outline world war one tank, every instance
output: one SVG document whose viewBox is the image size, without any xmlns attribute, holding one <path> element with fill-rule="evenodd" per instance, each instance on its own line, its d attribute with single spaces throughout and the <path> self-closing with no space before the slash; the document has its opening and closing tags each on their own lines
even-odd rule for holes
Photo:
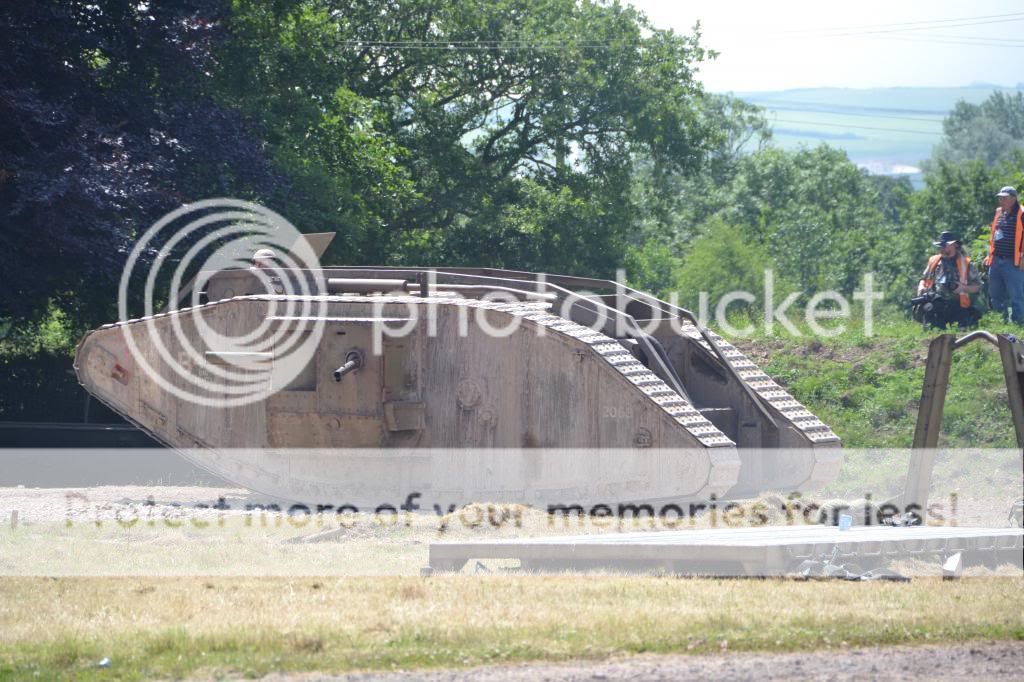
<svg viewBox="0 0 1024 682">
<path fill-rule="evenodd" d="M 366 505 L 401 499 L 414 490 L 421 503 L 514 502 L 533 504 L 664 501 L 745 497 L 765 491 L 813 490 L 836 478 L 842 461 L 839 438 L 729 342 L 700 325 L 689 311 L 612 281 L 491 269 L 447 268 L 326 267 L 315 269 L 232 268 L 201 275 L 195 304 L 108 325 L 88 333 L 79 344 L 74 367 L 84 388 L 145 432 L 208 471 L 251 490 L 288 500 Z"/>
</svg>

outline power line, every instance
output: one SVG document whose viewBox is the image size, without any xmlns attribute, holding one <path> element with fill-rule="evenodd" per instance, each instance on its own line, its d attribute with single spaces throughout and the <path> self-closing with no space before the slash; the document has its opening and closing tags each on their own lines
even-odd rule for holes
<svg viewBox="0 0 1024 682">
<path fill-rule="evenodd" d="M 831 33 L 830 36 L 853 35 L 866 35 L 886 33 L 908 33 L 927 30 L 957 28 L 984 25 L 1009 23 L 1014 22 L 1024 21 L 1024 16 L 1014 18 L 971 22 L 955 24 L 951 24 L 939 27 L 935 26 L 902 28 L 882 29 L 862 31 L 854 31 L 847 33 Z"/>
<path fill-rule="evenodd" d="M 782 111 L 799 112 L 816 113 L 828 115 L 864 117 L 882 119 L 917 121 L 942 124 L 942 120 L 938 118 L 928 118 L 899 116 L 858 112 L 838 112 L 815 109 L 803 109 L 796 107 L 775 106 L 777 107 L 765 107 L 769 111 Z"/>
<path fill-rule="evenodd" d="M 642 41 L 533 41 L 526 40 L 460 41 L 377 41 L 350 40 L 339 42 L 341 46 L 360 49 L 373 48 L 392 50 L 414 50 L 460 52 L 503 50 L 517 50 L 626 49 L 644 46 Z M 791 36 L 778 35 L 766 37 L 777 39 L 801 39 L 806 40 L 843 37 L 863 37 L 882 40 L 888 40 L 1009 49 L 1018 49 L 1024 47 L 1024 42 L 1013 39 L 932 34 L 906 35 L 907 31 L 894 30 L 890 31 L 871 31 Z M 1024 21 L 1023 17 L 1013 21 Z"/>
<path fill-rule="evenodd" d="M 804 105 L 812 107 L 824 107 L 832 109 L 851 109 L 867 113 L 876 112 L 893 112 L 903 114 L 917 114 L 943 116 L 948 115 L 948 110 L 926 110 L 891 107 L 870 107 L 858 105 L 850 105 L 825 102 L 753 97 L 745 100 L 752 104 L 759 104 L 763 103 L 767 105 L 776 104 L 785 106 L 794 105 Z"/>
<path fill-rule="evenodd" d="M 833 127 L 847 129 L 867 130 L 924 135 L 934 137 L 941 136 L 939 132 L 916 131 L 912 130 L 852 125 L 838 124 L 832 124 L 820 122 L 816 122 L 798 121 L 782 119 L 771 119 L 771 124 L 776 122 L 803 125 Z"/>
<path fill-rule="evenodd" d="M 894 29 L 859 31 L 820 32 L 793 34 L 783 32 L 778 34 L 767 34 L 766 37 L 772 40 L 819 40 L 827 38 L 847 38 L 851 37 L 884 38 L 911 40 L 920 38 L 920 42 L 946 42 L 951 45 L 973 45 L 989 47 L 1015 47 L 1024 46 L 1024 42 L 1014 38 L 987 38 L 971 36 L 961 36 L 942 34 L 921 34 L 917 32 L 961 28 L 997 24 L 1024 22 L 1024 14 L 1017 17 L 962 24 L 952 24 L 945 26 L 934 26 Z"/>
<path fill-rule="evenodd" d="M 395 43 L 371 43 L 352 41 L 341 43 L 342 46 L 359 49 L 368 48 L 378 48 L 383 50 L 406 51 L 418 50 L 456 53 L 463 52 L 532 50 L 539 51 L 556 51 L 576 49 L 589 50 L 603 50 L 624 49 L 632 46 L 621 44 L 555 44 L 519 43 L 515 44 L 465 45 L 446 44 L 422 45 Z M 896 36 L 865 35 L 866 38 L 881 40 L 898 40 L 910 42 L 980 47 L 1011 50 L 1024 48 L 1024 44 L 994 44 L 987 42 L 960 40 L 949 40 Z M 851 37 L 849 36 L 826 36 L 830 37 Z"/>
<path fill-rule="evenodd" d="M 812 40 L 826 38 L 861 36 L 875 36 L 897 34 L 912 34 L 919 31 L 942 29 L 948 29 L 1002 23 L 1017 22 L 1024 21 L 1024 15 L 1017 18 L 944 25 L 946 26 L 926 26 L 906 28 L 879 29 L 873 30 L 848 30 L 805 32 L 798 34 L 790 34 L 783 32 L 769 36 L 776 39 L 799 40 Z M 954 38 L 957 36 L 948 36 Z"/>
<path fill-rule="evenodd" d="M 865 29 L 881 29 L 897 27 L 928 25 L 927 28 L 945 28 L 933 25 L 955 22 L 971 21 L 987 19 L 998 19 L 1024 16 L 1024 12 L 1002 14 L 929 20 L 923 20 L 907 22 L 860 25 L 825 28 L 796 29 L 781 32 L 789 34 L 811 32 L 826 32 Z"/>
<path fill-rule="evenodd" d="M 429 40 L 413 40 L 352 40 L 340 41 L 344 44 L 367 45 L 401 45 L 424 46 L 479 46 L 502 45 L 565 45 L 568 41 L 563 40 L 535 41 L 522 39 L 516 40 L 511 39 L 495 40 L 447 40 L 443 39 Z M 594 44 L 605 45 L 617 42 L 624 45 L 627 41 L 608 41 L 581 40 L 571 42 L 575 45 Z M 640 44 L 634 41 L 628 41 L 633 44 Z"/>
<path fill-rule="evenodd" d="M 865 38 L 883 40 L 899 40 L 907 42 L 915 42 L 939 44 L 972 46 L 1002 49 L 1018 49 L 1024 47 L 1024 43 L 1018 44 L 995 44 L 985 41 L 946 39 L 934 39 L 915 36 L 869 35 Z"/>
<path fill-rule="evenodd" d="M 463 40 L 424 39 L 420 40 L 346 40 L 339 43 L 344 46 L 360 48 L 381 48 L 397 50 L 419 50 L 466 51 L 527 49 L 536 50 L 557 50 L 577 48 L 594 49 L 608 49 L 641 46 L 643 41 L 615 41 L 581 40 L 568 42 L 563 40 L 498 39 L 494 40 Z M 784 37 L 790 39 L 807 39 L 858 36 L 877 36 L 881 34 L 908 33 L 1002 23 L 1024 21 L 1024 12 L 948 19 L 814 29 L 801 29 L 770 34 L 766 37 Z M 1024 42 L 1006 38 L 987 39 L 964 36 L 931 35 L 925 37 L 950 41 L 950 44 L 977 45 L 989 45 L 997 41 L 1011 47 L 1024 46 Z"/>
<path fill-rule="evenodd" d="M 476 48 L 509 47 L 574 47 L 581 46 L 585 47 L 636 46 L 644 45 L 644 41 L 622 40 L 611 41 L 581 40 L 576 41 L 556 40 L 539 41 L 522 39 L 518 40 L 509 39 L 501 40 L 437 40 L 350 40 L 340 41 L 341 45 L 367 47 L 411 47 L 434 48 Z"/>
<path fill-rule="evenodd" d="M 932 37 L 946 39 L 971 40 L 982 41 L 989 43 L 997 43 L 1024 44 L 1024 39 L 993 38 L 982 36 L 966 36 L 954 35 L 932 34 L 916 34 L 912 37 Z"/>
<path fill-rule="evenodd" d="M 372 44 L 357 42 L 341 44 L 348 47 L 361 48 L 373 47 L 382 49 L 399 51 L 414 50 L 450 52 L 466 52 L 527 50 L 554 51 L 574 49 L 603 50 L 622 49 L 628 46 L 621 44 L 501 44 L 485 45 L 452 45 L 448 44 L 426 45 L 412 45 L 395 43 L 391 44 Z"/>
</svg>

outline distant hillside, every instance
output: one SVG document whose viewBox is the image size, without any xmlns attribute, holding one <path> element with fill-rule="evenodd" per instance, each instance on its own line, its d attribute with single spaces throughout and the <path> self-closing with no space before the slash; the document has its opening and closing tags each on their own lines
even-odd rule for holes
<svg viewBox="0 0 1024 682">
<path fill-rule="evenodd" d="M 753 91 L 732 93 L 750 102 L 783 102 L 791 104 L 823 104 L 838 108 L 871 108 L 885 110 L 929 111 L 935 113 L 944 113 L 950 110 L 958 100 L 963 99 L 972 103 L 980 103 L 995 91 L 1014 92 L 1022 90 L 1023 84 L 1010 88 L 988 84 L 974 84 L 969 86 L 944 88 L 920 87 L 904 87 L 861 89 L 835 88 L 813 88 L 778 91 Z"/>
<path fill-rule="evenodd" d="M 774 128 L 774 143 L 784 149 L 804 145 L 813 146 L 822 142 L 844 149 L 854 162 L 875 173 L 908 174 L 918 182 L 921 176 L 913 171 L 928 157 L 942 134 L 941 122 L 959 99 L 979 104 L 995 91 L 1014 92 L 1024 90 L 1024 83 L 1012 88 L 983 84 L 953 88 L 927 88 L 905 87 L 864 89 L 816 88 L 775 91 L 757 91 L 732 93 L 748 102 L 764 107 Z"/>
</svg>

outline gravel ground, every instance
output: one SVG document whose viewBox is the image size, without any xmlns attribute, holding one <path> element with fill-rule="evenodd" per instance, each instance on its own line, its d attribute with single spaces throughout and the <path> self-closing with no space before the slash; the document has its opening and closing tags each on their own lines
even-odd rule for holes
<svg viewBox="0 0 1024 682">
<path fill-rule="evenodd" d="M 26 524 L 41 523 L 112 521 L 137 515 L 143 518 L 174 518 L 186 513 L 191 516 L 214 517 L 221 513 L 217 510 L 197 509 L 195 505 L 204 504 L 212 507 L 221 497 L 230 508 L 227 513 L 242 514 L 246 504 L 263 503 L 271 500 L 243 489 L 194 486 L 99 486 L 84 488 L 44 488 L 19 486 L 15 487 L 0 487 L 0 523 L 9 519 L 10 510 L 18 510 L 20 522 Z"/>
<path fill-rule="evenodd" d="M 949 679 L 1024 680 L 1024 642 L 1003 642 L 971 645 L 873 648 L 809 653 L 763 654 L 726 654 L 711 656 L 639 656 L 602 662 L 583 662 L 563 664 L 532 664 L 484 667 L 466 670 L 452 670 L 363 674 L 335 677 L 320 674 L 274 675 L 262 678 L 263 682 L 407 682 L 414 679 L 432 682 L 523 682 L 540 680 L 562 682 L 590 680 L 611 681 L 621 680 L 653 682 L 690 679 L 763 680 L 944 680 Z"/>
</svg>

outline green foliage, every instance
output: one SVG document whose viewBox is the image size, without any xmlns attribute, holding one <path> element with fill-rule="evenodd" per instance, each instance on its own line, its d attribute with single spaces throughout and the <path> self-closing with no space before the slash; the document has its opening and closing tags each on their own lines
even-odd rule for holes
<svg viewBox="0 0 1024 682">
<path fill-rule="evenodd" d="M 423 230 L 412 233 L 417 240 L 405 244 L 403 250 L 412 255 L 413 263 L 449 262 L 458 265 L 479 265 L 554 272 L 581 272 L 597 266 L 612 273 L 616 264 L 615 254 L 621 252 L 622 246 L 618 244 L 618 225 L 606 215 L 603 205 L 585 200 L 573 192 L 570 187 L 555 187 L 525 177 L 509 185 L 503 201 L 488 203 L 479 216 L 465 216 L 445 230 Z M 596 254 L 592 253 L 594 242 L 608 245 L 609 251 Z"/>
<path fill-rule="evenodd" d="M 655 240 L 685 260 L 688 271 L 683 287 L 713 281 L 717 290 L 746 289 L 752 279 L 747 258 L 739 271 L 724 273 L 712 270 L 723 277 L 699 276 L 700 267 L 713 267 L 706 253 L 700 256 L 701 266 L 692 265 L 689 250 L 705 239 L 732 238 L 739 234 L 754 250 L 750 258 L 771 264 L 777 278 L 788 282 L 806 298 L 819 291 L 834 290 L 849 295 L 860 287 L 864 272 L 876 272 L 876 281 L 892 291 L 905 268 L 915 272 L 922 266 L 900 258 L 900 223 L 910 201 L 911 189 L 906 181 L 872 178 L 852 164 L 842 151 L 825 146 L 789 152 L 769 147 L 737 159 L 720 181 L 677 176 L 660 177 L 648 166 L 640 176 L 651 188 L 634 191 L 640 196 L 655 193 L 654 186 L 671 196 L 657 204 L 657 212 L 647 211 L 641 229 L 647 241 Z M 696 292 L 683 293 L 683 298 L 695 300 Z M 723 232 L 717 219 L 733 227 Z M 724 249 L 735 251 L 734 243 Z"/>
<path fill-rule="evenodd" d="M 80 418 L 85 397 L 71 369 L 71 359 L 78 336 L 68 315 L 51 301 L 42 317 L 36 322 L 28 320 L 9 320 L 0 325 L 0 373 L 4 378 L 4 390 L 0 391 L 0 420 L 14 421 L 33 420 L 42 422 L 76 420 Z"/>
<path fill-rule="evenodd" d="M 634 210 L 630 217 L 633 227 L 630 236 L 631 245 L 626 264 L 628 273 L 637 267 L 647 267 L 636 258 L 641 253 L 652 254 L 661 249 L 682 254 L 701 230 L 700 224 L 729 204 L 730 198 L 728 185 L 738 173 L 745 154 L 764 149 L 771 137 L 771 132 L 761 109 L 729 96 L 704 93 L 697 101 L 705 129 L 715 131 L 715 138 L 706 156 L 700 172 L 685 172 L 648 156 L 640 155 L 634 163 L 630 196 Z M 662 274 L 657 280 L 646 279 L 653 291 L 664 291 L 671 283 L 667 268 L 658 268 Z"/>
<path fill-rule="evenodd" d="M 343 261 L 472 263 L 553 270 L 571 267 L 579 274 L 611 274 L 621 258 L 628 226 L 630 170 L 633 156 L 639 152 L 673 169 L 695 169 L 718 140 L 718 128 L 707 125 L 694 103 L 700 92 L 692 67 L 706 56 L 696 38 L 653 29 L 637 11 L 617 4 L 576 3 L 571 0 L 513 0 L 471 4 L 415 0 L 399 4 L 362 0 L 339 12 L 323 0 L 271 4 L 238 0 L 228 24 L 236 41 L 224 52 L 220 80 L 226 96 L 262 122 L 273 154 L 303 190 L 298 198 L 281 197 L 290 214 L 342 232 L 331 255 Z M 537 242 L 526 246 L 523 235 L 537 235 Z M 347 92 L 343 104 L 333 94 Z"/>
<path fill-rule="evenodd" d="M 667 296 L 675 277 L 675 272 L 681 267 L 681 261 L 667 245 L 652 239 L 638 245 L 629 245 L 624 258 L 624 268 L 628 278 L 629 286 L 662 297 Z"/>
<path fill-rule="evenodd" d="M 822 145 L 814 149 L 788 153 L 773 149 L 749 156 L 733 184 L 732 193 L 736 201 L 726 212 L 745 222 L 756 238 L 765 244 L 771 244 L 782 274 L 793 279 L 803 291 L 812 293 L 832 289 L 849 294 L 859 285 L 862 273 L 876 269 L 875 249 L 878 237 L 892 229 L 875 203 L 875 197 L 866 175 L 850 162 L 842 151 Z"/>
<path fill-rule="evenodd" d="M 679 294 L 681 305 L 697 309 L 701 292 L 706 292 L 712 309 L 723 296 L 734 291 L 744 291 L 753 294 L 756 299 L 755 306 L 759 308 L 763 306 L 765 291 L 765 270 L 777 270 L 777 264 L 774 258 L 775 252 L 751 237 L 744 226 L 728 224 L 722 218 L 713 218 L 704 228 L 704 234 L 695 240 L 674 280 L 674 288 Z M 777 294 L 783 294 L 793 287 L 782 278 L 777 278 L 775 285 Z M 738 301 L 728 309 L 740 311 L 750 308 L 750 304 L 743 301 Z"/>
<path fill-rule="evenodd" d="M 47 316 L 40 325 L 38 335 L 39 345 L 42 350 L 49 353 L 67 353 L 73 346 L 72 332 L 69 326 L 67 316 L 59 309 L 51 305 Z"/>
<path fill-rule="evenodd" d="M 0 320 L 0 357 L 11 357 L 44 353 L 67 358 L 72 355 L 80 330 L 76 328 L 66 312 L 51 301 L 46 308 L 45 313 L 35 320 L 21 319 Z"/>
<path fill-rule="evenodd" d="M 894 315 L 877 319 L 869 336 L 861 326 L 850 326 L 844 333 L 829 339 L 815 338 L 800 324 L 801 337 L 768 338 L 759 333 L 752 338 L 736 342 L 742 349 L 756 357 L 766 357 L 762 368 L 826 423 L 843 439 L 844 445 L 855 448 L 910 447 L 916 422 L 928 345 L 935 333 Z M 1013 448 L 1015 439 L 1008 409 L 999 352 L 987 344 L 976 343 L 955 352 L 939 446 L 958 448 Z M 984 329 L 1011 334 L 1015 329 L 990 315 L 982 321 Z"/>
<path fill-rule="evenodd" d="M 942 140 L 933 153 L 933 163 L 948 162 L 956 163 L 973 160 L 978 160 L 988 166 L 1010 159 L 1015 153 L 1024 150 L 1024 93 L 1019 92 L 1012 94 L 996 91 L 987 100 L 977 105 L 960 100 L 943 122 L 944 135 Z"/>
</svg>

